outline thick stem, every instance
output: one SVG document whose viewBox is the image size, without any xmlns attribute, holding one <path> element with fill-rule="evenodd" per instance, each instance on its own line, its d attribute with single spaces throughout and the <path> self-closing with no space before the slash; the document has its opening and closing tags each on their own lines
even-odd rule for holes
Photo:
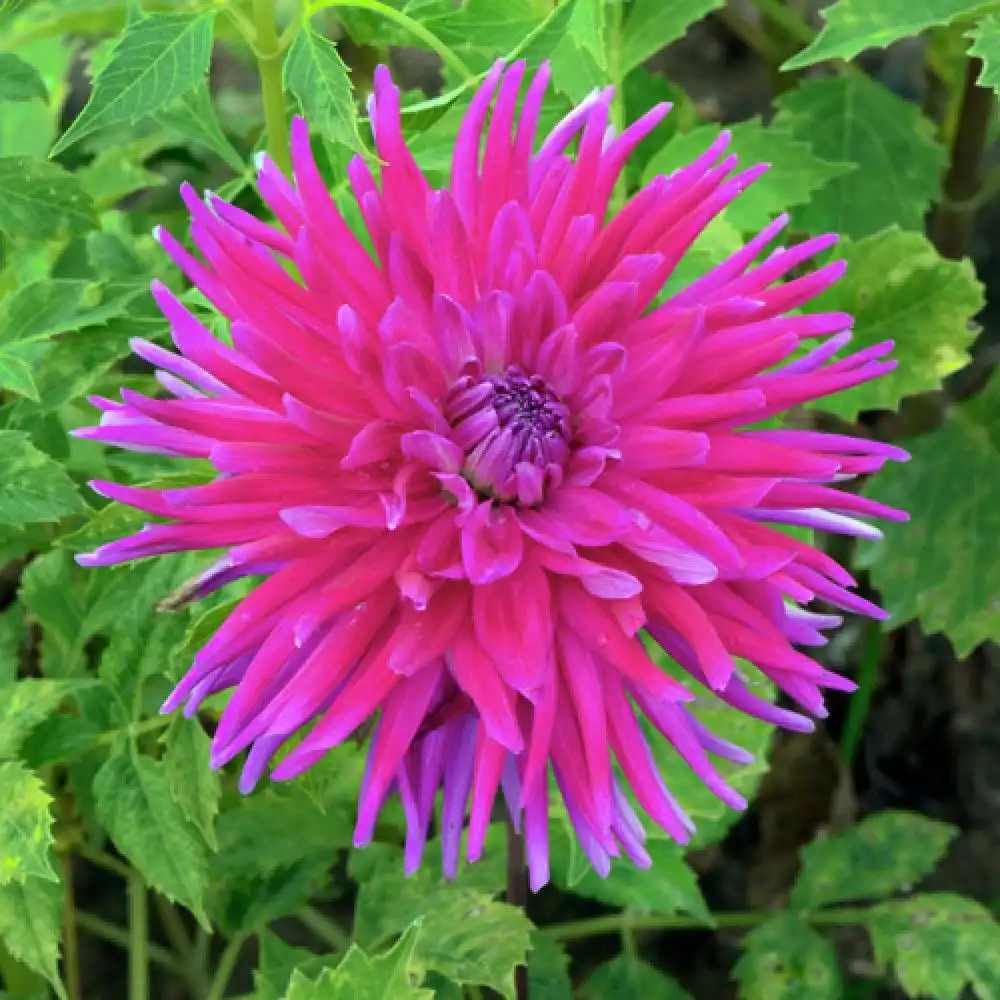
<svg viewBox="0 0 1000 1000">
<path fill-rule="evenodd" d="M 68 1000 L 82 1000 L 77 929 L 75 919 L 75 899 L 71 855 L 62 854 L 62 867 L 64 890 L 62 941 L 64 974 Z"/>
<path fill-rule="evenodd" d="M 148 898 L 145 884 L 139 873 L 134 873 L 128 883 L 129 949 L 129 1000 L 147 1000 L 149 985 L 149 937 Z"/>
<path fill-rule="evenodd" d="M 974 57 L 967 60 L 961 102 L 951 150 L 948 170 L 943 183 L 943 200 L 936 214 L 934 228 L 935 241 L 939 251 L 946 258 L 961 259 L 966 253 L 974 219 L 975 197 L 979 189 L 983 156 L 993 109 L 993 90 L 978 86 L 977 81 L 982 70 L 982 61 Z"/>
<path fill-rule="evenodd" d="M 79 930 L 124 949 L 128 949 L 130 945 L 129 934 L 119 926 L 89 913 L 78 910 L 75 914 L 75 922 Z M 150 962 L 173 973 L 179 977 L 184 979 L 184 971 L 178 959 L 168 949 L 150 942 L 147 949 Z M 200 995 L 192 990 L 192 995 Z"/>
<path fill-rule="evenodd" d="M 220 958 L 214 974 L 211 987 L 205 1000 L 223 1000 L 239 954 L 245 940 L 244 936 L 237 936 L 229 941 Z"/>
<path fill-rule="evenodd" d="M 526 911 L 528 896 L 528 875 L 525 859 L 525 848 L 523 834 L 517 832 L 509 817 L 507 823 L 507 866 L 506 903 Z M 526 966 L 519 966 L 515 972 L 516 1000 L 528 1000 L 529 995 L 528 982 L 528 971 Z"/>
<path fill-rule="evenodd" d="M 268 152 L 279 169 L 288 175 L 291 167 L 282 75 L 281 51 L 275 23 L 274 0 L 254 0 L 253 6 L 255 35 L 255 49 L 263 103 Z"/>
</svg>

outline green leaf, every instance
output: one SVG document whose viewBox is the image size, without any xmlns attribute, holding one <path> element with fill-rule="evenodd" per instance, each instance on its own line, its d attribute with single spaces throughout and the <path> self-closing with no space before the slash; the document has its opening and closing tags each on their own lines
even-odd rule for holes
<svg viewBox="0 0 1000 1000">
<path fill-rule="evenodd" d="M 23 396 L 36 402 L 40 399 L 37 386 L 32 376 L 31 367 L 23 360 L 15 354 L 0 352 L 0 389 L 5 389 Z"/>
<path fill-rule="evenodd" d="M 951 410 L 943 426 L 906 444 L 913 458 L 907 465 L 890 465 L 871 480 L 864 492 L 878 500 L 910 510 L 910 524 L 885 524 L 883 542 L 861 546 L 859 565 L 869 569 L 896 626 L 918 617 L 927 633 L 943 632 L 951 641 L 960 659 L 986 639 L 1000 639 L 1000 609 L 995 598 L 1000 591 L 1000 564 L 987 541 L 1000 536 L 1000 506 L 996 502 L 1000 484 L 1000 378 L 996 374 L 977 397 Z"/>
<path fill-rule="evenodd" d="M 217 155 L 236 173 L 242 174 L 246 168 L 239 153 L 226 136 L 220 123 L 206 82 L 202 79 L 191 89 L 157 112 L 153 116 L 156 121 L 185 141 L 199 143 Z"/>
<path fill-rule="evenodd" d="M 62 681 L 34 678 L 27 678 L 0 686 L 0 759 L 12 759 L 18 755 L 22 741 L 41 723 L 56 711 L 67 696 L 88 683 L 87 681 Z"/>
<path fill-rule="evenodd" d="M 726 220 L 743 232 L 755 232 L 783 210 L 809 202 L 813 194 L 833 179 L 854 171 L 853 164 L 832 162 L 816 156 L 809 145 L 787 133 L 764 127 L 760 119 L 751 119 L 728 128 L 733 138 L 728 151 L 738 154 L 743 168 L 762 162 L 770 163 L 771 168 L 732 203 L 725 213 Z M 644 183 L 659 173 L 668 174 L 689 162 L 705 151 L 721 132 L 720 126 L 707 125 L 684 134 L 676 136 L 651 159 L 644 170 Z"/>
<path fill-rule="evenodd" d="M 973 900 L 946 893 L 931 893 L 900 901 L 886 902 L 870 909 L 867 922 L 878 966 L 892 965 L 902 987 L 909 997 L 933 996 L 937 1000 L 958 1000 L 965 986 L 970 984 L 979 1000 L 996 1000 L 1000 986 L 1000 929 L 987 909 Z"/>
<path fill-rule="evenodd" d="M 620 68 L 623 75 L 647 59 L 668 44 L 682 37 L 690 25 L 722 5 L 723 0 L 672 0 L 668 5 L 659 0 L 635 0 L 623 28 L 621 39 Z"/>
<path fill-rule="evenodd" d="M 17 431 L 0 430 L 0 455 L 3 455 L 4 473 L 0 481 L 0 523 L 19 526 L 25 523 L 56 521 L 65 516 L 85 511 L 86 507 L 72 482 L 61 467 L 44 453 L 35 448 L 26 435 Z"/>
<path fill-rule="evenodd" d="M 971 359 L 968 350 L 977 332 L 972 320 L 984 304 L 983 290 L 971 261 L 944 260 L 923 234 L 903 232 L 894 227 L 856 243 L 845 242 L 839 253 L 848 263 L 846 276 L 812 305 L 815 309 L 846 311 L 855 317 L 852 350 L 862 349 L 893 338 L 899 368 L 888 375 L 816 402 L 815 406 L 850 420 L 865 410 L 897 409 L 904 397 L 940 388 L 943 379 L 968 364 Z"/>
<path fill-rule="evenodd" d="M 54 239 L 63 233 L 83 233 L 97 225 L 95 206 L 89 195 L 84 192 L 77 179 L 55 163 L 18 156 L 0 157 L 0 190 L 4 191 L 0 203 L 0 231 L 37 240 Z"/>
<path fill-rule="evenodd" d="M 937 195 L 945 158 L 944 150 L 935 142 L 933 124 L 913 105 L 860 73 L 806 81 L 777 99 L 778 112 L 772 127 L 810 144 L 817 155 L 833 163 L 856 163 L 858 170 L 832 180 L 808 204 L 793 215 L 798 226 L 809 232 L 834 231 L 857 239 L 896 224 L 905 229 L 922 231 L 925 212 Z"/>
<path fill-rule="evenodd" d="M 450 10 L 441 18 L 428 17 L 422 18 L 424 25 L 455 51 L 474 72 L 486 70 L 495 59 L 513 50 L 533 31 L 543 24 L 554 8 L 551 0 L 467 0 L 456 10 Z"/>
<path fill-rule="evenodd" d="M 254 1000 L 282 1000 L 289 987 L 289 982 L 296 969 L 303 978 L 315 979 L 336 961 L 332 957 L 316 955 L 305 949 L 287 944 L 272 932 L 265 930 L 258 935 L 259 945 L 259 962 L 254 974 L 255 989 Z"/>
<path fill-rule="evenodd" d="M 684 859 L 683 850 L 673 842 L 663 839 L 652 839 L 645 845 L 653 861 L 649 869 L 640 869 L 626 859 L 613 863 L 608 878 L 601 878 L 588 863 L 574 864 L 574 858 L 581 850 L 567 821 L 559 831 L 554 825 L 551 832 L 552 874 L 557 885 L 576 894 L 599 900 L 612 906 L 625 907 L 639 914 L 670 914 L 687 913 L 706 926 L 712 926 L 712 918 L 698 885 L 697 877 Z"/>
<path fill-rule="evenodd" d="M 0 814 L 0 886 L 14 882 L 22 884 L 34 877 L 58 882 L 58 877 L 51 866 L 50 853 L 54 841 L 51 830 L 53 819 L 50 809 L 52 799 L 45 790 L 42 781 L 19 761 L 0 764 L 0 798 L 3 802 L 3 810 Z"/>
<path fill-rule="evenodd" d="M 61 884 L 33 877 L 23 884 L 17 883 L 0 886 L 0 940 L 14 958 L 32 970 L 44 976 L 52 985 L 61 1000 L 65 1000 L 66 994 L 59 976 L 59 949 L 61 937 L 61 915 L 63 888 Z"/>
<path fill-rule="evenodd" d="M 558 43 L 552 56 L 552 78 L 555 89 L 564 94 L 574 103 L 579 103 L 594 89 L 605 85 L 610 76 L 607 54 L 606 26 L 605 22 L 607 7 L 603 0 L 578 0 L 569 21 L 568 28 L 562 40 Z"/>
<path fill-rule="evenodd" d="M 136 152 L 128 147 L 122 148 L 116 145 L 100 152 L 92 161 L 78 171 L 76 175 L 84 191 L 96 201 L 108 205 L 114 204 L 133 193 L 164 184 L 164 177 L 145 168 L 136 160 Z"/>
<path fill-rule="evenodd" d="M 58 279 L 33 282 L 22 286 L 12 294 L 0 300 L 0 343 L 7 347 L 45 338 L 69 329 L 88 289 L 87 282 L 70 279 Z"/>
<path fill-rule="evenodd" d="M 206 850 L 187 820 L 182 816 L 172 796 L 164 765 L 147 757 L 126 753 L 111 757 L 101 768 L 93 782 L 97 814 L 118 850 L 136 867 L 150 885 L 172 900 L 179 901 L 189 908 L 203 925 L 208 926 L 203 906 L 203 891 L 207 868 Z"/>
<path fill-rule="evenodd" d="M 299 31 L 286 57 L 283 69 L 286 86 L 298 100 L 303 114 L 311 125 L 331 140 L 344 144 L 361 153 L 366 152 L 358 131 L 356 105 L 347 69 L 338 52 L 336 45 L 307 26 Z"/>
<path fill-rule="evenodd" d="M 546 1000 L 573 1000 L 573 989 L 568 970 L 569 957 L 555 938 L 544 931 L 536 928 L 531 932 L 528 973 L 528 995 Z"/>
<path fill-rule="evenodd" d="M 48 93 L 43 80 L 36 67 L 10 52 L 0 52 L 0 101 L 24 101 L 36 99 L 44 101 L 48 99 Z"/>
<path fill-rule="evenodd" d="M 183 813 L 198 829 L 210 847 L 216 849 L 215 818 L 218 813 L 221 788 L 219 772 L 210 767 L 210 740 L 197 720 L 178 717 L 161 740 L 165 745 L 163 760 L 169 785 L 174 799 Z"/>
<path fill-rule="evenodd" d="M 973 41 L 968 50 L 969 56 L 975 56 L 982 60 L 983 65 L 978 82 L 982 86 L 988 86 L 1000 92 L 1000 14 L 991 14 L 983 19 L 980 24 L 965 35 Z"/>
<path fill-rule="evenodd" d="M 108 61 L 95 80 L 92 93 L 85 107 L 53 147 L 52 155 L 56 155 L 92 132 L 108 126 L 137 120 L 161 110 L 196 86 L 207 75 L 211 54 L 214 11 L 196 15 L 155 13 L 132 22 L 125 29 Z"/>
<path fill-rule="evenodd" d="M 741 1000 L 840 1000 L 843 988 L 835 951 L 830 943 L 792 913 L 782 913 L 753 930 L 743 941 L 744 952 L 732 971 L 739 981 Z"/>
<path fill-rule="evenodd" d="M 418 941 L 423 935 L 420 925 L 412 925 L 391 950 L 381 955 L 370 957 L 354 944 L 336 969 L 328 969 L 315 979 L 309 979 L 299 971 L 294 974 L 283 1000 L 434 1000 L 431 991 L 418 988 L 414 982 L 419 980 L 414 952 Z"/>
<path fill-rule="evenodd" d="M 675 980 L 637 957 L 621 954 L 597 968 L 581 986 L 581 1000 L 652 1000 L 691 1000 L 690 995 Z"/>
<path fill-rule="evenodd" d="M 813 909 L 834 903 L 855 900 L 880 899 L 896 891 L 909 889 L 935 867 L 958 832 L 956 828 L 915 813 L 885 811 L 865 818 L 842 832 L 818 838 L 802 850 L 802 867 L 790 897 L 790 905 L 797 909 Z"/>
<path fill-rule="evenodd" d="M 968 0 L 838 0 L 822 10 L 825 26 L 811 44 L 783 64 L 782 70 L 800 69 L 828 59 L 849 59 L 868 48 L 883 48 L 900 39 L 916 35 L 930 27 L 946 25 L 975 6 Z"/>
</svg>

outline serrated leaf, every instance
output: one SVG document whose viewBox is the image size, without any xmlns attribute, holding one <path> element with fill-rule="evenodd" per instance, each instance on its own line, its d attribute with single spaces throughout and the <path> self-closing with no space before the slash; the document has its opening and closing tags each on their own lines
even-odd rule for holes
<svg viewBox="0 0 1000 1000">
<path fill-rule="evenodd" d="M 915 106 L 891 93 L 888 88 L 858 73 L 830 78 L 807 80 L 777 99 L 778 113 L 772 126 L 810 144 L 817 155 L 833 163 L 855 163 L 859 169 L 829 182 L 807 205 L 793 214 L 798 227 L 810 232 L 834 231 L 857 239 L 894 225 L 909 230 L 922 230 L 926 209 L 937 196 L 946 153 L 935 140 L 933 125 Z"/>
<path fill-rule="evenodd" d="M 138 191 L 162 185 L 166 180 L 163 176 L 147 169 L 137 162 L 135 152 L 131 149 L 116 146 L 103 151 L 75 174 L 84 190 L 97 202 L 108 206 Z"/>
<path fill-rule="evenodd" d="M 968 0 L 838 0 L 822 10 L 825 26 L 811 44 L 783 64 L 782 70 L 800 69 L 828 59 L 850 59 L 865 49 L 885 47 L 902 38 L 917 35 L 929 27 L 946 25 L 975 6 Z"/>
<path fill-rule="evenodd" d="M 202 79 L 191 89 L 157 112 L 153 117 L 158 123 L 172 131 L 186 141 L 198 143 L 215 153 L 236 173 L 244 173 L 245 166 L 239 153 L 226 136 L 220 123 L 206 82 Z"/>
<path fill-rule="evenodd" d="M 802 866 L 790 898 L 790 905 L 797 909 L 813 909 L 834 903 L 855 900 L 880 899 L 896 891 L 909 889 L 935 867 L 958 832 L 956 828 L 915 813 L 885 811 L 865 818 L 843 831 L 816 839 L 802 849 Z"/>
<path fill-rule="evenodd" d="M 498 58 L 513 50 L 551 15 L 554 9 L 551 0 L 467 0 L 457 9 L 448 10 L 442 17 L 423 17 L 423 23 L 456 52 L 475 73 L 485 70 Z"/>
<path fill-rule="evenodd" d="M 68 695 L 86 685 L 87 681 L 62 681 L 34 678 L 26 678 L 0 687 L 0 760 L 16 758 L 23 740 L 33 729 L 55 712 Z"/>
<path fill-rule="evenodd" d="M 302 112 L 313 128 L 317 129 L 332 141 L 345 144 L 359 153 L 366 152 L 358 131 L 356 106 L 347 68 L 333 43 L 306 26 L 297 35 L 286 57 L 283 69 L 285 84 L 299 102 Z"/>
<path fill-rule="evenodd" d="M 930 893 L 902 901 L 886 902 L 870 909 L 867 921 L 877 964 L 882 967 L 891 965 L 906 994 L 911 997 L 933 996 L 937 1000 L 957 1000 L 966 985 L 971 985 L 979 1000 L 995 1000 L 1000 982 L 1000 929 L 987 909 L 973 900 L 946 893 Z"/>
<path fill-rule="evenodd" d="M 59 951 L 61 936 L 61 911 L 63 888 L 61 884 L 33 877 L 23 884 L 15 883 L 0 886 L 0 940 L 14 958 L 49 981 L 60 999 L 65 1000 L 66 993 L 59 976 Z"/>
<path fill-rule="evenodd" d="M 384 954 L 370 957 L 354 944 L 335 969 L 329 969 L 313 980 L 299 972 L 294 973 L 284 1000 L 433 1000 L 433 993 L 415 986 L 416 973 L 414 952 L 422 931 L 418 924 L 407 930 L 393 948 Z"/>
<path fill-rule="evenodd" d="M 965 36 L 972 41 L 967 54 L 980 58 L 983 64 L 978 82 L 982 86 L 988 86 L 1000 92 L 1000 15 L 992 14 L 983 19 L 979 24 Z"/>
<path fill-rule="evenodd" d="M 852 350 L 863 349 L 890 339 L 895 340 L 894 358 L 900 363 L 896 372 L 818 401 L 814 406 L 852 420 L 863 410 L 897 409 L 904 397 L 940 388 L 944 378 L 970 363 L 969 349 L 977 333 L 972 321 L 984 304 L 983 290 L 971 261 L 945 260 L 922 233 L 905 233 L 894 227 L 856 243 L 845 242 L 838 253 L 848 262 L 847 275 L 812 305 L 814 309 L 846 311 L 854 316 Z"/>
<path fill-rule="evenodd" d="M 691 1000 L 690 996 L 676 980 L 636 957 L 622 954 L 600 966 L 586 979 L 581 988 L 581 1000 L 646 1000 Z"/>
<path fill-rule="evenodd" d="M 884 541 L 862 546 L 858 564 L 869 569 L 896 626 L 918 617 L 927 633 L 942 632 L 951 640 L 960 659 L 986 639 L 1000 639 L 1000 564 L 985 541 L 1000 536 L 1000 506 L 996 501 L 1000 487 L 1000 377 L 995 376 L 977 397 L 952 409 L 940 428 L 906 443 L 912 457 L 910 463 L 885 468 L 864 490 L 875 499 L 909 509 L 910 524 L 884 524 Z"/>
<path fill-rule="evenodd" d="M 595 88 L 605 85 L 610 75 L 608 64 L 608 49 L 606 35 L 606 5 L 603 0 L 578 0 L 569 22 L 565 36 L 557 45 L 551 59 L 553 84 L 556 90 L 564 94 L 574 103 L 579 103 Z"/>
<path fill-rule="evenodd" d="M 784 132 L 764 127 L 760 119 L 752 119 L 727 128 L 733 137 L 728 151 L 738 154 L 742 168 L 765 162 L 771 165 L 770 169 L 734 201 L 725 212 L 726 221 L 743 232 L 756 232 L 775 216 L 789 208 L 808 203 L 813 194 L 833 179 L 852 172 L 855 168 L 853 164 L 832 162 L 816 156 L 810 145 Z M 643 177 L 644 183 L 659 173 L 667 174 L 691 161 L 706 150 L 722 131 L 719 126 L 707 125 L 673 138 L 647 164 Z"/>
<path fill-rule="evenodd" d="M 184 815 L 198 828 L 208 845 L 214 849 L 217 845 L 214 825 L 219 809 L 221 786 L 219 773 L 210 767 L 210 740 L 197 720 L 178 718 L 161 740 L 166 745 L 163 757 L 168 782 L 174 798 Z"/>
<path fill-rule="evenodd" d="M 25 523 L 57 521 L 62 517 L 87 510 L 75 486 L 61 466 L 35 447 L 24 433 L 0 429 L 0 454 L 3 458 L 4 473 L 0 481 L 0 523 L 19 526 Z"/>
<path fill-rule="evenodd" d="M 557 885 L 575 894 L 592 898 L 613 906 L 626 907 L 639 914 L 689 914 L 704 925 L 712 926 L 712 918 L 701 892 L 696 875 L 685 861 L 682 848 L 671 841 L 659 839 L 649 841 L 646 846 L 653 863 L 648 869 L 640 869 L 626 859 L 612 863 L 611 873 L 603 879 L 586 862 L 578 866 L 572 864 L 573 855 L 582 852 L 567 824 L 561 830 L 553 829 L 551 833 L 552 873 Z"/>
<path fill-rule="evenodd" d="M 207 851 L 173 800 L 164 765 L 147 757 L 125 753 L 110 758 L 100 769 L 94 781 L 96 812 L 116 847 L 153 888 L 188 907 L 203 925 L 208 926 L 203 905 L 204 884 L 207 872 Z"/>
<path fill-rule="evenodd" d="M 741 1000 L 840 1000 L 843 988 L 835 951 L 830 943 L 793 914 L 782 913 L 753 930 L 743 941 L 743 953 L 733 970 L 739 981 Z"/>
<path fill-rule="evenodd" d="M 94 81 L 93 91 L 85 107 L 53 147 L 52 155 L 56 155 L 92 132 L 111 125 L 130 122 L 159 111 L 197 85 L 207 74 L 211 55 L 214 12 L 209 11 L 198 15 L 155 13 L 134 21 L 126 27 L 107 63 Z"/>
<path fill-rule="evenodd" d="M 287 992 L 292 975 L 297 969 L 301 977 L 314 980 L 328 967 L 332 966 L 337 960 L 331 956 L 319 956 L 305 949 L 287 944 L 272 932 L 265 930 L 259 934 L 259 965 L 254 971 L 254 1000 L 280 1000 Z"/>
<path fill-rule="evenodd" d="M 43 80 L 36 67 L 10 52 L 0 52 L 0 101 L 10 101 L 47 100 L 48 93 Z"/>
<path fill-rule="evenodd" d="M 58 877 L 52 867 L 50 857 L 54 841 L 51 830 L 53 819 L 50 808 L 52 799 L 45 790 L 42 781 L 19 761 L 0 764 L 0 799 L 3 803 L 3 809 L 0 813 L 0 886 L 16 883 L 23 884 L 30 879 L 39 878 L 58 882 Z"/>
<path fill-rule="evenodd" d="M 621 38 L 620 66 L 622 75 L 640 64 L 668 44 L 682 37 L 690 25 L 722 5 L 723 0 L 672 0 L 668 5 L 659 0 L 636 0 L 624 25 Z"/>
<path fill-rule="evenodd" d="M 4 191 L 0 203 L 0 231 L 37 240 L 55 239 L 61 234 L 84 233 L 98 224 L 94 202 L 80 185 L 77 179 L 55 163 L 18 156 L 0 157 L 0 190 Z"/>
<path fill-rule="evenodd" d="M 0 352 L 0 389 L 8 390 L 36 402 L 40 399 L 36 383 L 33 378 L 31 368 L 23 359 L 12 353 Z"/>
<path fill-rule="evenodd" d="M 88 283 L 73 279 L 39 280 L 23 285 L 12 294 L 0 300 L 0 342 L 7 348 L 47 337 L 66 330 L 77 312 L 88 290 Z"/>
</svg>

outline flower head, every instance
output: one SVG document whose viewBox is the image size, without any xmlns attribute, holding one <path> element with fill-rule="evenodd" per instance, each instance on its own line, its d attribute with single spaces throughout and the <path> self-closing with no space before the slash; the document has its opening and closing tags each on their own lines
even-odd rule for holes
<svg viewBox="0 0 1000 1000">
<path fill-rule="evenodd" d="M 780 527 L 796 525 L 868 537 L 878 533 L 857 515 L 899 518 L 901 513 L 833 486 L 906 455 L 878 442 L 808 430 L 768 429 L 767 419 L 797 404 L 862 383 L 892 369 L 888 342 L 836 361 L 852 319 L 843 313 L 796 311 L 841 276 L 840 262 L 801 274 L 801 266 L 836 240 L 828 235 L 757 259 L 786 223 L 781 217 L 735 254 L 681 291 L 656 299 L 695 238 L 764 168 L 737 172 L 724 135 L 690 165 L 649 182 L 613 216 L 609 204 L 626 159 L 669 108 L 660 105 L 617 136 L 609 124 L 610 89 L 594 94 L 537 144 L 534 136 L 549 71 L 541 67 L 514 114 L 526 67 L 495 65 L 469 106 L 455 145 L 450 185 L 433 191 L 402 140 L 398 92 L 385 69 L 377 71 L 370 113 L 382 171 L 379 184 L 360 157 L 347 170 L 373 252 L 345 224 L 314 163 L 304 120 L 292 126 L 293 182 L 263 156 L 257 186 L 278 224 L 270 226 L 210 194 L 204 202 L 185 188 L 199 260 L 162 230 L 157 239 L 189 279 L 230 323 L 232 347 L 218 339 L 161 284 L 152 290 L 171 327 L 177 353 L 137 340 L 134 351 L 158 368 L 165 400 L 123 390 L 121 402 L 97 400 L 102 423 L 78 433 L 125 448 L 207 459 L 219 473 L 214 482 L 178 490 L 93 484 L 102 494 L 167 519 L 80 558 L 85 565 L 104 565 L 176 550 L 227 549 L 191 588 L 196 597 L 243 576 L 264 577 L 206 644 L 164 707 L 195 709 L 208 694 L 233 688 L 213 740 L 215 766 L 248 749 L 241 787 L 253 788 L 282 744 L 312 726 L 271 772 L 275 779 L 293 778 L 377 715 L 360 799 L 356 843 L 367 843 L 386 797 L 398 792 L 408 820 L 407 867 L 417 866 L 440 789 L 445 871 L 455 871 L 468 812 L 467 855 L 477 858 L 498 791 L 524 832 L 533 887 L 547 881 L 550 768 L 584 850 L 601 873 L 621 851 L 641 866 L 649 860 L 626 783 L 648 817 L 681 842 L 693 828 L 654 766 L 638 717 L 645 716 L 720 799 L 739 809 L 743 799 L 719 776 L 711 757 L 743 761 L 747 754 L 710 733 L 688 710 L 693 693 L 649 658 L 639 633 L 660 644 L 692 677 L 734 709 L 797 730 L 811 722 L 756 695 L 734 669 L 734 657 L 748 659 L 810 715 L 824 715 L 822 689 L 853 686 L 793 647 L 819 645 L 838 617 L 802 609 L 811 600 L 879 618 L 837 562 Z"/>
</svg>

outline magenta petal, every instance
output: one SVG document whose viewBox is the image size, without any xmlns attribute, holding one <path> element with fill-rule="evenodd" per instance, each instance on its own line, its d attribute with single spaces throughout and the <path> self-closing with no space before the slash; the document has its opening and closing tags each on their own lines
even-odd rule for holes
<svg viewBox="0 0 1000 1000">
<path fill-rule="evenodd" d="M 514 572 L 521 562 L 524 545 L 523 536 L 516 516 L 509 508 L 494 506 L 490 501 L 479 504 L 461 528 L 461 544 L 462 560 L 470 581 L 476 585 L 490 584 Z"/>
</svg>

